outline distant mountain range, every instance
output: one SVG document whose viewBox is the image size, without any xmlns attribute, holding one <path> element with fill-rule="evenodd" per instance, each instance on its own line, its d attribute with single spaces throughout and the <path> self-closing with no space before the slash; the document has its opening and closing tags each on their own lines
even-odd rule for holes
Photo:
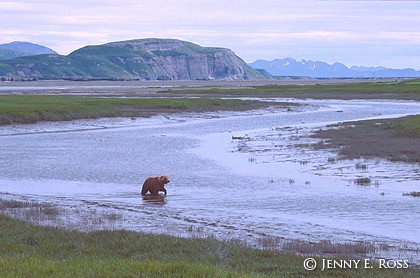
<svg viewBox="0 0 420 278">
<path fill-rule="evenodd" d="M 140 39 L 127 41 L 115 42 L 94 46 L 87 46 L 73 52 L 66 56 L 53 54 L 21 57 L 0 61 L 0 75 L 7 79 L 19 80 L 50 79 L 91 80 L 96 79 L 121 80 L 209 80 L 214 79 L 239 80 L 265 78 L 263 75 L 248 65 L 231 50 L 226 48 L 204 47 L 189 42 L 172 39 Z"/>
<path fill-rule="evenodd" d="M 250 64 L 253 68 L 265 70 L 270 74 L 274 76 L 290 76 L 318 78 L 382 78 L 415 77 L 420 77 L 420 72 L 410 68 L 406 69 L 394 69 L 382 67 L 363 67 L 353 66 L 349 68 L 343 64 L 339 63 L 330 64 L 319 61 L 304 60 L 298 61 L 290 57 L 283 59 L 276 59 L 272 61 L 258 60 Z"/>
<path fill-rule="evenodd" d="M 103 79 L 112 80 L 208 80 L 217 79 L 232 80 L 269 79 L 277 76 L 286 77 L 334 78 L 385 78 L 420 77 L 420 72 L 413 69 L 393 69 L 382 67 L 370 67 L 356 66 L 348 67 L 340 63 L 329 64 L 321 61 L 302 60 L 298 61 L 292 58 L 276 59 L 272 61 L 260 60 L 247 64 L 230 49 L 217 47 L 203 47 L 190 42 L 173 39 L 140 39 L 134 40 L 115 42 L 100 45 L 83 47 L 65 56 L 59 55 L 53 50 L 47 47 L 27 42 L 14 42 L 0 45 L 0 80 L 21 80 L 52 79 L 87 80 Z"/>
<path fill-rule="evenodd" d="M 10 42 L 12 43 L 0 44 L 0 60 L 6 60 L 15 58 L 19 57 L 36 55 L 45 54 L 57 54 L 55 51 L 47 47 L 27 42 Z"/>
</svg>

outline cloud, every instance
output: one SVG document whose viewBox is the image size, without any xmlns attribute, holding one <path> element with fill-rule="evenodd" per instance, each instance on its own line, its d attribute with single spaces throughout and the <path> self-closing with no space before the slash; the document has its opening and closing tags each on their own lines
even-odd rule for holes
<svg viewBox="0 0 420 278">
<path fill-rule="evenodd" d="M 292 1 L 270 0 L 263 1 L 239 0 L 226 1 L 184 0 L 175 1 L 165 0 L 146 1 L 130 0 L 123 1 L 105 0 L 81 0 L 63 1 L 41 0 L 36 1 L 19 0 L 0 2 L 0 25 L 2 29 L 1 43 L 16 40 L 26 40 L 52 47 L 60 53 L 66 54 L 82 46 L 120 40 L 149 37 L 179 38 L 208 46 L 219 46 L 231 48 L 248 60 L 269 55 L 299 56 L 314 55 L 324 56 L 325 48 L 337 58 L 349 59 L 356 50 L 359 56 L 373 54 L 369 49 L 388 49 L 391 56 L 406 51 L 407 47 L 420 49 L 420 33 L 417 29 L 420 23 L 420 9 L 418 1 Z M 415 60 L 414 54 L 410 52 L 411 57 Z"/>
<path fill-rule="evenodd" d="M 0 2 L 0 10 L 2 13 L 7 12 L 18 12 L 30 10 L 29 9 L 33 6 L 29 3 L 20 2 L 14 1 L 15 2 L 8 1 L 4 1 L 6 2 Z"/>
</svg>

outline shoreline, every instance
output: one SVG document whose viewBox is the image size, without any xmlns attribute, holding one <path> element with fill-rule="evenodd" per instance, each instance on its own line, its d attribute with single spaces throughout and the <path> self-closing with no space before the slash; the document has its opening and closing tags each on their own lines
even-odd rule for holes
<svg viewBox="0 0 420 278">
<path fill-rule="evenodd" d="M 393 79 L 304 79 L 257 80 L 239 81 L 215 80 L 211 81 L 186 80 L 172 81 L 66 81 L 60 80 L 52 81 L 6 82 L 0 83 L 0 96 L 13 95 L 29 96 L 34 95 L 94 97 L 140 98 L 145 97 L 194 97 L 215 98 L 250 97 L 269 98 L 274 97 L 278 98 L 317 99 L 340 99 L 345 100 L 356 99 L 409 100 L 420 101 L 420 95 L 418 86 L 409 83 L 412 79 L 397 80 Z"/>
<path fill-rule="evenodd" d="M 290 108 L 294 106 L 300 106 L 301 104 L 289 102 L 270 102 L 259 100 L 255 100 L 212 98 L 172 98 L 168 97 L 162 98 L 121 98 L 123 97 L 113 98 L 83 97 L 67 96 L 47 96 L 43 95 L 37 96 L 0 96 L 2 103 L 0 103 L 0 125 L 28 124 L 46 121 L 55 122 L 83 119 L 126 117 L 130 118 L 135 117 L 148 118 L 152 116 L 163 115 L 168 115 L 178 113 L 199 113 L 229 111 L 247 111 L 272 107 L 292 109 Z"/>
<path fill-rule="evenodd" d="M 0 193 L 0 214 L 17 221 L 21 221 L 33 226 L 57 228 L 64 231 L 74 231 L 84 233 L 90 233 L 100 231 L 122 231 L 133 232 L 140 235 L 161 236 L 167 236 L 177 239 L 205 239 L 215 240 L 223 244 L 228 244 L 258 250 L 272 251 L 281 254 L 290 253 L 299 257 L 314 256 L 325 258 L 333 256 L 337 258 L 366 259 L 377 261 L 381 259 L 392 260 L 397 257 L 406 259 L 410 263 L 410 267 L 414 269 L 420 269 L 420 260 L 407 259 L 420 251 L 419 243 L 407 240 L 379 237 L 340 241 L 325 239 L 308 240 L 296 238 L 278 237 L 267 235 L 261 235 L 258 239 L 243 238 L 236 235 L 219 235 L 203 230 L 192 225 L 182 233 L 177 232 L 172 233 L 162 230 L 138 230 L 125 227 L 132 220 L 117 209 L 93 202 L 81 203 L 77 206 L 65 206 L 47 200 L 38 201 L 32 197 Z"/>
<path fill-rule="evenodd" d="M 385 275 L 389 277 L 399 277 L 414 276 L 419 273 L 419 266 L 408 259 L 390 259 L 365 257 L 364 252 L 369 251 L 370 246 L 341 244 L 332 247 L 326 242 L 301 246 L 306 254 L 296 255 L 292 252 L 253 248 L 234 240 L 221 241 L 211 237 L 201 237 L 183 238 L 165 235 L 139 233 L 122 230 L 108 230 L 83 233 L 76 231 L 32 225 L 0 215 L 4 245 L 8 247 L 5 251 L 1 262 L 3 267 L 0 272 L 15 276 L 32 276 L 34 268 L 39 277 L 52 276 L 66 276 L 71 275 L 76 276 L 91 275 L 102 276 L 107 273 L 123 277 L 136 275 L 156 277 L 167 276 L 197 277 L 202 275 L 210 277 L 295 277 L 310 273 L 313 269 L 308 269 L 306 261 L 310 260 L 319 267 L 314 272 L 333 277 L 341 276 L 356 277 L 368 276 L 379 277 Z M 338 267 L 334 269 L 325 268 L 325 261 L 341 263 L 354 263 L 353 267 Z M 400 269 L 384 266 L 388 263 L 405 263 Z M 319 256 L 309 250 L 318 249 L 326 251 L 323 255 Z M 360 256 L 341 254 L 342 250 L 348 253 L 349 249 Z M 291 243 L 289 247 L 296 247 L 299 243 Z M 357 267 L 360 262 L 364 263 L 365 267 Z M 54 211 L 50 206 L 47 211 Z M 152 242 L 153 248 L 149 248 Z"/>
<path fill-rule="evenodd" d="M 394 125 L 402 120 L 409 119 L 414 116 L 408 116 L 392 119 L 384 119 L 366 120 L 345 122 L 327 126 L 327 129 L 319 130 L 314 133 L 311 137 L 323 140 L 316 144 L 312 145 L 314 149 L 329 149 L 335 150 L 338 154 L 340 159 L 344 159 L 377 158 L 385 159 L 392 161 L 410 163 L 420 163 L 420 138 L 413 137 L 399 134 Z"/>
<path fill-rule="evenodd" d="M 59 80 L 41 81 L 19 82 L 0 82 L 0 96 L 11 95 L 39 95 L 62 96 L 77 96 L 84 97 L 88 96 L 107 97 L 178 97 L 181 95 L 178 91 L 173 93 L 169 92 L 163 93 L 161 91 L 180 90 L 187 88 L 194 89 L 218 88 L 237 89 L 247 89 L 262 86 L 274 85 L 283 86 L 326 84 L 336 84 L 360 82 L 367 82 L 365 83 L 380 81 L 380 82 L 393 81 L 393 79 L 375 80 L 349 80 L 329 79 L 325 80 L 311 79 L 307 79 L 285 80 L 265 80 L 231 81 L 218 80 L 208 81 L 188 80 L 168 81 L 158 81 L 154 80 L 150 81 L 69 81 Z M 221 96 L 208 94 L 207 97 L 219 97 Z"/>
</svg>

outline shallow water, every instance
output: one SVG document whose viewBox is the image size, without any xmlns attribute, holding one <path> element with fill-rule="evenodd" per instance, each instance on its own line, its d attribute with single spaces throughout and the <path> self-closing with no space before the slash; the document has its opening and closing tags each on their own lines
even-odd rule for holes
<svg viewBox="0 0 420 278">
<path fill-rule="evenodd" d="M 419 191 L 420 174 L 418 166 L 379 160 L 364 161 L 333 161 L 334 154 L 326 151 L 315 151 L 305 147 L 297 148 L 292 145 L 317 141 L 303 137 L 315 129 L 335 122 L 363 119 L 392 117 L 420 113 L 420 104 L 415 102 L 307 100 L 294 100 L 308 105 L 289 111 L 282 109 L 272 109 L 248 112 L 186 114 L 146 119 L 108 119 L 0 127 L 0 194 L 29 197 L 35 200 L 47 201 L 66 206 L 86 206 L 117 211 L 125 216 L 124 228 L 149 232 L 160 232 L 188 236 L 193 230 L 222 237 L 255 238 L 265 236 L 311 240 L 384 240 L 397 244 L 400 240 L 419 244 L 420 217 L 419 198 L 403 196 L 406 192 Z M 143 199 L 138 193 L 146 176 L 167 174 L 172 182 L 167 185 L 168 196 L 153 200 Z M 360 186 L 353 183 L 356 177 L 371 177 L 372 186 Z M 368 169 L 356 169 L 357 162 L 368 165 Z"/>
</svg>

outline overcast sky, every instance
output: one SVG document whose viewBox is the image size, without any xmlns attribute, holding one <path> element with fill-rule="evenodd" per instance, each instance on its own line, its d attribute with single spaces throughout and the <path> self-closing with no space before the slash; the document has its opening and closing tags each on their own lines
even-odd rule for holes
<svg viewBox="0 0 420 278">
<path fill-rule="evenodd" d="M 341 62 L 347 65 L 383 66 L 397 68 L 414 68 L 420 71 L 420 1 L 342 1 L 256 0 L 214 0 L 210 1 L 196 0 L 128 0 L 122 1 L 112 0 L 22 0 L 6 1 L 0 0 L 0 44 L 15 41 L 27 41 L 47 46 L 62 54 L 67 54 L 86 45 L 102 44 L 107 42 L 142 38 L 175 38 L 189 41 L 205 46 L 214 46 L 230 48 L 248 63 L 262 58 L 267 60 L 290 57 L 297 59 L 317 60 L 329 62 Z"/>
</svg>

